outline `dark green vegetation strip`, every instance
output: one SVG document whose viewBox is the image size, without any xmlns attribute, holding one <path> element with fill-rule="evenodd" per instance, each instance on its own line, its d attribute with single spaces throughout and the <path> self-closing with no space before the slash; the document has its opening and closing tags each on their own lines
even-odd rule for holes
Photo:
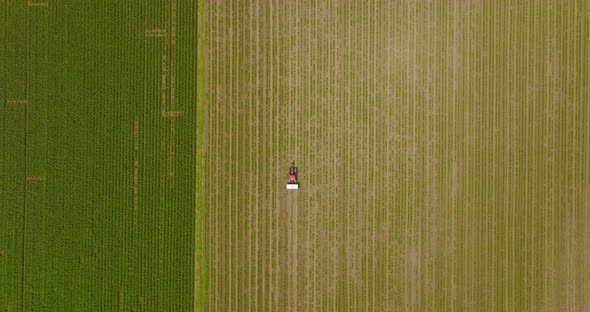
<svg viewBox="0 0 590 312">
<path fill-rule="evenodd" d="M 196 162 L 196 37 L 196 2 L 183 0 L 121 2 L 117 1 L 35 1 L 3 1 L 0 5 L 1 42 L 0 131 L 0 311 L 190 311 L 193 307 Z"/>
</svg>

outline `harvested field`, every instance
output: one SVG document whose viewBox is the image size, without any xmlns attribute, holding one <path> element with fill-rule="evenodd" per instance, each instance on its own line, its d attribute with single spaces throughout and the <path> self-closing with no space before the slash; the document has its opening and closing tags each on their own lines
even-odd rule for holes
<svg viewBox="0 0 590 312">
<path fill-rule="evenodd" d="M 201 1 L 201 11 L 203 139 L 202 213 L 197 246 L 203 262 L 196 263 L 200 301 L 195 307 L 209 311 L 590 311 L 590 164 L 590 4 L 586 1 L 339 1 Z M 301 189 L 293 193 L 284 190 L 289 162 L 298 164 Z"/>
</svg>

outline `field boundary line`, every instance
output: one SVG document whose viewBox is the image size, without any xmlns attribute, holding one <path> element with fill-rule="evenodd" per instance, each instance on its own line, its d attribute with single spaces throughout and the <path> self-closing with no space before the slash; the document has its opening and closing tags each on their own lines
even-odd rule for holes
<svg viewBox="0 0 590 312">
<path fill-rule="evenodd" d="M 205 31 L 203 30 L 204 8 L 205 0 L 198 0 L 196 5 L 197 23 L 196 43 L 197 47 L 197 64 L 196 117 L 197 124 L 195 128 L 196 132 L 195 139 L 196 143 L 195 152 L 196 177 L 195 178 L 195 228 L 194 232 L 195 237 L 193 285 L 194 292 L 193 307 L 193 312 L 203 312 L 207 310 L 208 281 L 206 276 L 207 272 L 207 266 L 204 253 L 203 224 L 206 213 L 202 204 L 202 184 L 203 154 L 202 150 L 203 142 L 203 111 L 204 105 L 207 100 L 204 87 L 204 60 L 202 55 L 204 51 L 203 43 Z"/>
</svg>

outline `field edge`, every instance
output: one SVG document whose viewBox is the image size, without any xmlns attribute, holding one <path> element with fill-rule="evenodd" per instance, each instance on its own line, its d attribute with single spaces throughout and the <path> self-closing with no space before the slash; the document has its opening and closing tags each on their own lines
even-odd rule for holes
<svg viewBox="0 0 590 312">
<path fill-rule="evenodd" d="M 202 170 L 203 116 L 203 106 L 207 96 L 204 92 L 204 65 L 202 56 L 203 50 L 203 41 L 204 32 L 202 28 L 203 22 L 203 18 L 204 0 L 197 0 L 197 9 L 197 105 L 196 116 L 197 120 L 196 135 L 196 168 L 195 219 L 195 250 L 194 259 L 195 265 L 194 282 L 194 300 L 193 307 L 194 311 L 206 311 L 207 303 L 207 268 L 205 259 L 203 233 L 203 222 L 206 217 L 206 212 L 202 204 Z"/>
</svg>

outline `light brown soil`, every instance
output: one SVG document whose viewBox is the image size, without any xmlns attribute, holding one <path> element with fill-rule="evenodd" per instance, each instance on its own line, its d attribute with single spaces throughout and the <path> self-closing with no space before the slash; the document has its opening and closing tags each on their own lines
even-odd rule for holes
<svg viewBox="0 0 590 312">
<path fill-rule="evenodd" d="M 252 1 L 205 1 L 205 67 L 207 96 L 204 147 L 204 205 L 208 210 L 205 234 L 209 292 L 207 311 L 590 311 L 590 253 L 587 247 L 590 241 L 590 109 L 587 104 L 590 81 L 588 30 L 589 11 L 580 13 L 577 1 L 553 1 L 550 9 L 539 3 L 512 4 L 508 1 L 324 1 Z M 290 161 L 299 165 L 300 191 L 284 190 Z"/>
<path fill-rule="evenodd" d="M 49 5 L 49 3 L 47 2 L 38 2 L 28 1 L 27 4 L 30 7 L 48 7 Z"/>
</svg>

